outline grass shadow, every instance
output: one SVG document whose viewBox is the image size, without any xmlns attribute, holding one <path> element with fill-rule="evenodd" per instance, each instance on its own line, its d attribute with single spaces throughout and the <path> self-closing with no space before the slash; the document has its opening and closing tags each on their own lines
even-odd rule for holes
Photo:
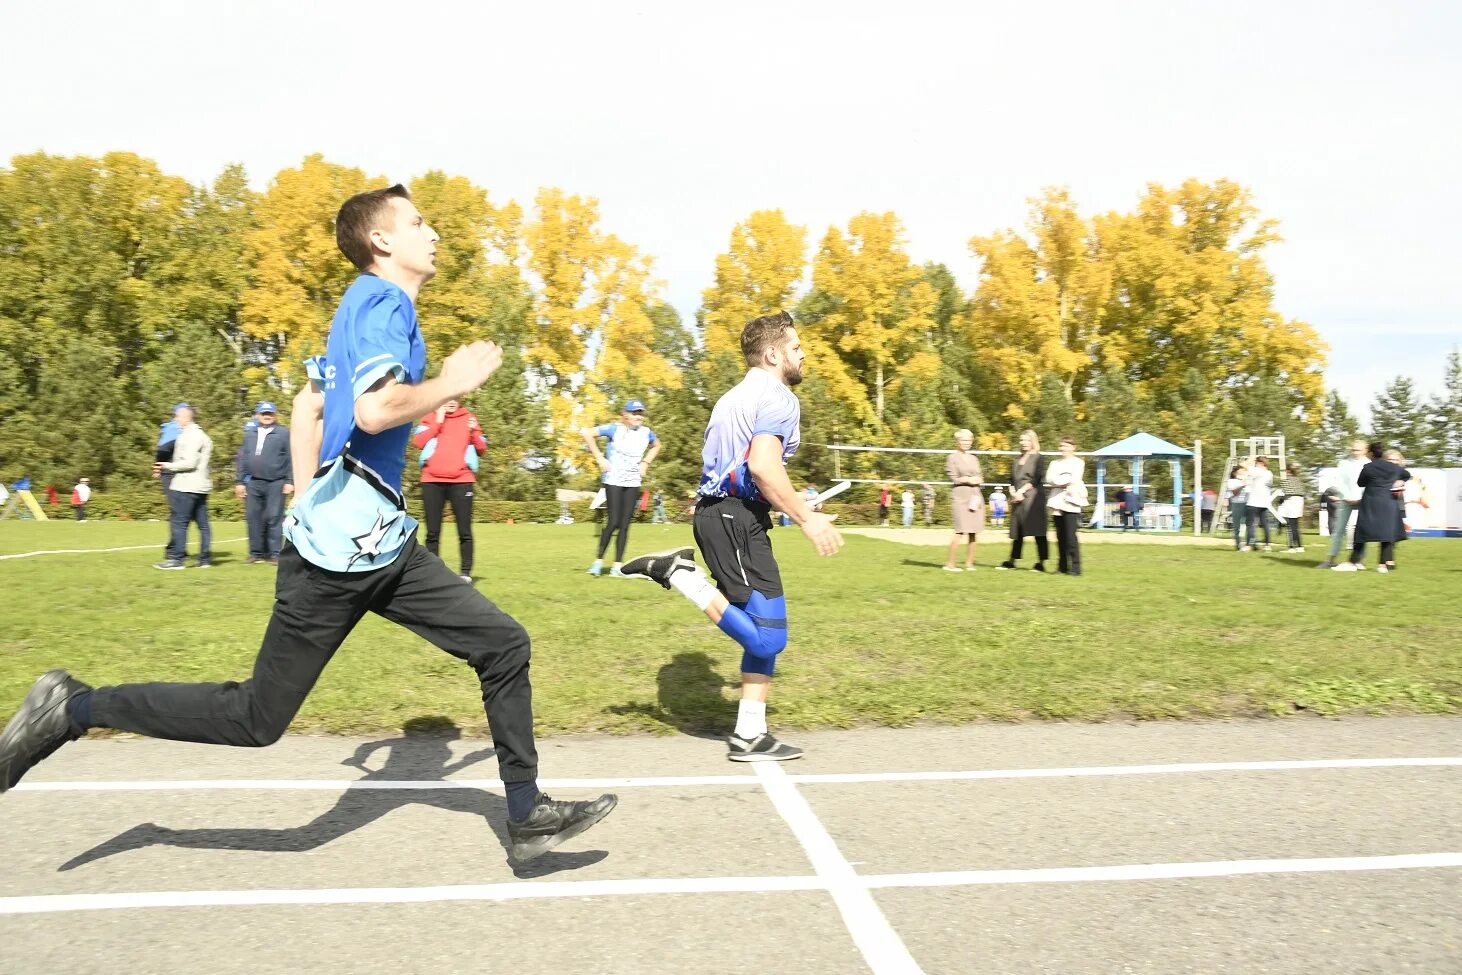
<svg viewBox="0 0 1462 975">
<path fill-rule="evenodd" d="M 905 558 L 901 560 L 901 565 L 939 569 L 943 569 L 945 563 L 938 561 L 933 561 L 911 558 Z"/>
<path fill-rule="evenodd" d="M 657 672 L 657 700 L 655 704 L 640 702 L 611 706 L 607 710 L 616 715 L 638 715 L 650 718 L 689 736 L 719 740 L 733 729 L 726 702 L 721 692 L 724 687 L 740 685 L 724 679 L 712 668 L 710 658 L 703 652 L 686 652 L 678 654 Z"/>
<path fill-rule="evenodd" d="M 418 803 L 483 818 L 504 850 L 508 849 L 505 799 L 479 789 L 392 789 L 346 788 L 333 807 L 306 824 L 283 828 L 228 828 L 174 829 L 148 822 L 136 826 L 76 856 L 59 867 L 58 871 L 69 871 L 108 857 L 156 845 L 188 849 L 310 853 L 407 805 Z M 438 715 L 412 718 L 403 725 L 403 736 L 364 743 L 340 763 L 366 772 L 362 782 L 438 780 L 495 755 L 491 745 L 452 761 L 450 743 L 462 735 L 452 720 Z M 603 850 L 569 854 L 549 852 L 525 865 L 512 867 L 516 876 L 529 879 L 600 862 L 608 856 Z M 384 764 L 377 770 L 366 764 L 379 751 L 385 751 Z"/>
</svg>

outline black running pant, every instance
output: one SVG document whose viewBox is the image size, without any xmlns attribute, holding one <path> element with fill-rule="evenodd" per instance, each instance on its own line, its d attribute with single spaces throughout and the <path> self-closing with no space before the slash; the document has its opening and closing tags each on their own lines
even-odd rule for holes
<svg viewBox="0 0 1462 975">
<path fill-rule="evenodd" d="M 456 524 L 459 541 L 460 573 L 471 576 L 474 551 L 472 528 L 472 506 L 476 483 L 444 483 L 423 481 L 420 485 L 427 530 L 425 544 L 428 551 L 434 555 L 438 554 L 440 536 L 445 505 L 450 502 Z"/>
<path fill-rule="evenodd" d="M 256 747 L 270 745 L 281 737 L 340 644 L 368 611 L 405 626 L 476 670 L 502 777 L 505 782 L 533 781 L 537 773 L 529 670 L 530 640 L 524 628 L 412 539 L 390 565 L 370 572 L 350 573 L 326 571 L 310 564 L 288 543 L 281 554 L 276 584 L 276 601 L 250 679 L 214 684 L 150 683 L 98 688 L 92 698 L 93 724 L 163 739 Z"/>
<path fill-rule="evenodd" d="M 615 563 L 622 562 L 626 547 L 630 523 L 641 491 L 641 487 L 624 487 L 605 484 L 607 507 L 606 521 L 602 530 L 596 558 L 602 559 L 606 553 L 612 533 L 618 532 L 615 549 Z"/>
<path fill-rule="evenodd" d="M 1058 556 L 1058 572 L 1080 575 L 1081 570 L 1079 544 L 1077 532 L 1080 519 L 1080 512 L 1054 511 L 1053 518 L 1057 534 Z"/>
<path fill-rule="evenodd" d="M 1045 535 L 1036 535 L 1034 539 L 1037 551 L 1038 561 L 1043 563 L 1049 558 L 1049 541 Z M 1010 562 L 1017 562 L 1021 557 L 1024 537 L 1014 537 L 1012 541 L 1010 553 Z"/>
</svg>

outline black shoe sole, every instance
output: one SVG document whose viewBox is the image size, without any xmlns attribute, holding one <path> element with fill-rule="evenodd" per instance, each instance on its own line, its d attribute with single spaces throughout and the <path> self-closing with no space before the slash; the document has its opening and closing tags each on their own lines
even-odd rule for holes
<svg viewBox="0 0 1462 975">
<path fill-rule="evenodd" d="M 608 804 L 601 812 L 592 818 L 583 820 L 558 833 L 545 836 L 538 836 L 519 842 L 512 843 L 509 852 L 509 858 L 515 864 L 521 864 L 531 861 L 568 840 L 580 835 L 601 821 L 617 807 L 617 796 L 610 795 Z"/>
<path fill-rule="evenodd" d="M 727 757 L 729 761 L 744 763 L 767 762 L 783 762 L 801 759 L 804 753 L 800 751 L 795 754 L 780 756 L 769 753 L 736 753 L 728 751 Z"/>
</svg>

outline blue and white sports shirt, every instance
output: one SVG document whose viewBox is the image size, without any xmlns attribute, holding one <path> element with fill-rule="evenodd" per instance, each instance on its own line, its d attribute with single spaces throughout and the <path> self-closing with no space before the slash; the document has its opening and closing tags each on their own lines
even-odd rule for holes
<svg viewBox="0 0 1462 975">
<path fill-rule="evenodd" d="M 794 455 L 800 444 L 800 403 L 790 389 L 765 370 L 752 368 L 743 380 L 720 398 L 713 410 L 706 432 L 703 450 L 703 468 L 698 494 L 707 497 L 732 497 L 766 503 L 749 472 L 748 463 L 751 440 L 759 434 L 775 434 L 782 442 L 784 463 Z"/>
<path fill-rule="evenodd" d="M 420 383 L 425 373 L 426 352 L 411 299 L 400 287 L 373 275 L 364 274 L 348 288 L 332 321 L 325 355 L 306 362 L 307 373 L 323 390 L 324 407 L 321 469 L 301 495 L 284 526 L 284 535 L 311 564 L 333 571 L 369 571 L 391 563 L 415 533 L 417 522 L 408 515 L 399 489 L 412 422 L 372 435 L 356 428 L 355 401 L 388 373 L 404 384 Z"/>
<path fill-rule="evenodd" d="M 656 435 L 645 425 L 635 428 L 619 422 L 612 422 L 593 428 L 596 436 L 609 438 L 605 454 L 611 468 L 600 478 L 604 484 L 613 486 L 636 487 L 641 485 L 639 466 L 650 446 L 657 441 Z"/>
</svg>

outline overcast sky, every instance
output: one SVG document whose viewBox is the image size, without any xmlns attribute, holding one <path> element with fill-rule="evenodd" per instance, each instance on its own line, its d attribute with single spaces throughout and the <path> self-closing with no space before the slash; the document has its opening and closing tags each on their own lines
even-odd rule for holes
<svg viewBox="0 0 1462 975">
<path fill-rule="evenodd" d="M 396 181 L 435 167 L 470 177 L 498 199 L 529 203 L 537 186 L 554 185 L 601 200 L 604 227 L 654 255 L 669 298 L 689 321 L 734 224 L 756 208 L 780 207 L 816 239 L 860 210 L 894 210 L 905 222 L 914 258 L 948 263 L 968 292 L 979 271 L 966 246 L 970 236 L 1023 225 L 1027 199 L 1046 185 L 1067 185 L 1084 212 L 1131 208 L 1147 183 L 1226 177 L 1248 186 L 1286 239 L 1269 252 L 1281 313 L 1312 322 L 1331 346 L 1327 381 L 1359 409 L 1391 375 L 1411 374 L 1425 391 L 1440 389 L 1443 355 L 1462 343 L 1462 134 L 1462 5 L 1445 3 L 1261 2 L 988 3 L 964 2 L 513 2 L 55 2 L 6 5 L 7 86 L 0 98 L 0 160 L 37 149 L 65 155 L 131 149 L 196 182 L 240 160 L 257 186 L 312 151 Z"/>
</svg>

